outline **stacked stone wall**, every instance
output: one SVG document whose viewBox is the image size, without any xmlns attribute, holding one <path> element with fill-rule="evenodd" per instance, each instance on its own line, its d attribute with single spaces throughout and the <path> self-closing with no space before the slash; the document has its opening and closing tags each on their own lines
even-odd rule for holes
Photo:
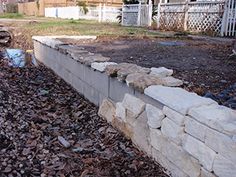
<svg viewBox="0 0 236 177">
<path fill-rule="evenodd" d="M 121 64 L 117 64 L 109 61 L 109 59 L 98 54 L 92 54 L 79 47 L 66 45 L 56 39 L 57 37 L 34 37 L 34 48 L 36 59 L 43 63 L 75 88 L 80 93 L 99 107 L 99 115 L 118 129 L 138 147 L 167 169 L 171 176 L 183 177 L 187 176 L 196 177 L 232 177 L 236 175 L 236 112 L 226 107 L 218 105 L 215 101 L 196 95 L 176 86 L 181 85 L 181 81 L 172 77 L 173 71 L 162 68 L 143 68 L 135 65 Z"/>
</svg>

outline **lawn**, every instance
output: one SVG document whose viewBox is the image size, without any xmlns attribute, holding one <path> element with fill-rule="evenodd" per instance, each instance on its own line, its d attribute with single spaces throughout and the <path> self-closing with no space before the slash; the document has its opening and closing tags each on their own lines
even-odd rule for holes
<svg viewBox="0 0 236 177">
<path fill-rule="evenodd" d="M 138 36 L 144 36 L 157 35 L 157 33 L 151 32 L 145 28 L 129 27 L 123 27 L 120 25 L 116 23 L 98 23 L 97 21 L 87 20 L 69 20 L 47 19 L 49 20 L 37 23 L 36 23 L 32 25 L 25 25 L 24 28 L 29 29 L 35 34 L 42 35 L 52 35 L 50 34 L 56 35 L 54 34 L 61 35 L 61 34 L 68 35 L 102 35 L 123 36 L 131 36 L 129 35 Z"/>
<path fill-rule="evenodd" d="M 25 49 L 32 48 L 32 36 L 37 35 L 89 35 L 104 36 L 108 36 L 113 38 L 120 37 L 133 37 L 137 38 L 156 37 L 162 37 L 165 35 L 160 32 L 152 31 L 146 28 L 134 27 L 124 27 L 119 24 L 115 23 L 100 23 L 96 21 L 88 20 L 65 20 L 61 19 L 43 18 L 36 18 L 24 17 L 25 22 L 21 22 L 17 21 L 11 23 L 11 26 L 16 27 L 15 31 L 14 31 L 17 35 L 15 39 L 17 45 L 14 47 L 19 47 Z"/>
<path fill-rule="evenodd" d="M 22 14 L 14 13 L 3 13 L 5 14 L 0 14 L 0 18 L 4 18 L 15 19 L 20 19 L 24 17 Z"/>
</svg>

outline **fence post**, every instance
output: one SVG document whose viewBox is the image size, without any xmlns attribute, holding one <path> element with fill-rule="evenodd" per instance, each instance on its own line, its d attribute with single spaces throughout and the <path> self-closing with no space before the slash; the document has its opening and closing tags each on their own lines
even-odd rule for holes
<svg viewBox="0 0 236 177">
<path fill-rule="evenodd" d="M 102 6 L 100 2 L 99 6 L 99 10 L 98 14 L 99 12 L 99 17 L 98 21 L 101 22 L 102 20 Z"/>
<path fill-rule="evenodd" d="M 103 13 L 102 17 L 102 21 L 104 21 L 106 17 L 106 7 L 105 3 L 103 4 L 102 15 Z"/>
<path fill-rule="evenodd" d="M 153 7 L 152 2 L 153 1 L 149 0 L 148 10 L 149 12 L 149 16 L 148 21 L 149 19 L 148 24 L 148 26 L 151 26 L 152 24 L 152 13 Z"/>
<path fill-rule="evenodd" d="M 185 32 L 188 28 L 187 24 L 188 22 L 188 11 L 189 9 L 188 4 L 189 0 L 186 0 L 185 7 L 184 21 L 184 30 Z"/>
<path fill-rule="evenodd" d="M 158 4 L 157 18 L 157 29 L 161 28 L 160 27 L 160 19 L 161 11 L 160 13 L 161 9 L 161 0 Z"/>
<path fill-rule="evenodd" d="M 141 0 L 139 3 L 138 9 L 138 13 L 137 26 L 141 26 Z"/>
<path fill-rule="evenodd" d="M 123 3 L 121 11 L 121 24 L 123 27 L 124 23 L 124 19 L 123 21 L 124 17 L 124 3 Z"/>
</svg>

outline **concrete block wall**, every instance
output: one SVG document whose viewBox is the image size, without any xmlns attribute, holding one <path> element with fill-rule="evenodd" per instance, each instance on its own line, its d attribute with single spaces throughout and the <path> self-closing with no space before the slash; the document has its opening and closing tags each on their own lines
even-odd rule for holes
<svg viewBox="0 0 236 177">
<path fill-rule="evenodd" d="M 62 53 L 58 49 L 61 44 L 55 39 L 54 43 L 38 37 L 34 37 L 34 48 L 36 58 L 50 68 L 89 100 L 99 107 L 99 115 L 110 123 L 122 132 L 139 148 L 155 159 L 159 163 L 173 176 L 180 177 L 212 177 L 216 176 L 223 177 L 232 177 L 236 176 L 236 111 L 219 105 L 214 101 L 210 99 L 201 97 L 194 93 L 191 93 L 181 88 L 173 87 L 167 87 L 160 85 L 152 85 L 145 88 L 144 93 L 142 93 L 129 86 L 124 82 L 120 82 L 117 78 L 112 78 L 105 73 L 83 64 L 72 58 L 71 55 Z"/>
</svg>

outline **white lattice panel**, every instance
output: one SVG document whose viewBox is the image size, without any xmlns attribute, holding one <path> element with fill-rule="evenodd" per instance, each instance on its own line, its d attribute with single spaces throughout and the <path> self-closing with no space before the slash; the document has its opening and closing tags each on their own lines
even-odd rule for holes
<svg viewBox="0 0 236 177">
<path fill-rule="evenodd" d="M 218 34 L 220 33 L 223 15 L 224 7 L 224 2 L 216 2 L 206 3 L 202 2 L 204 3 L 190 3 L 189 6 L 188 12 L 187 27 L 189 31 L 205 32 L 209 32 Z"/>
<path fill-rule="evenodd" d="M 183 30 L 184 21 L 185 13 L 185 5 L 183 4 L 174 4 L 176 5 L 168 4 L 164 4 L 166 5 L 162 5 L 160 9 L 160 29 L 171 30 Z"/>
<path fill-rule="evenodd" d="M 224 10 L 224 2 L 217 1 L 215 2 L 191 2 L 187 4 L 185 3 L 173 3 L 161 4 L 160 9 L 159 25 L 160 29 L 171 30 L 184 30 L 200 32 L 208 32 L 215 33 L 219 34 L 221 29 L 222 21 Z"/>
</svg>

